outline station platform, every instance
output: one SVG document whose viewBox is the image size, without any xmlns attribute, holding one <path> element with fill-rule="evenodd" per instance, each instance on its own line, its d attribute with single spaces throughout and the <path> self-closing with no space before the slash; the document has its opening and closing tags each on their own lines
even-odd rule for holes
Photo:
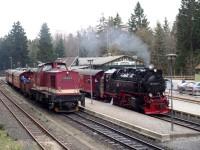
<svg viewBox="0 0 200 150">
<path fill-rule="evenodd" d="M 181 137 L 196 136 L 200 135 L 200 133 L 190 129 L 181 126 L 175 125 L 174 126 L 174 131 L 171 131 L 171 125 L 169 122 L 163 121 L 162 120 L 139 113 L 123 108 L 113 105 L 109 103 L 99 102 L 101 101 L 92 100 L 88 98 L 86 98 L 86 100 L 84 110 L 89 113 L 90 113 L 99 117 L 103 117 L 105 119 L 118 124 L 122 126 L 130 129 L 139 133 L 147 136 L 160 141 L 169 141 L 173 138 Z"/>
<path fill-rule="evenodd" d="M 199 104 L 197 103 L 193 103 L 186 101 L 184 101 L 173 99 L 173 109 L 178 111 L 193 115 L 200 117 L 200 102 Z"/>
<path fill-rule="evenodd" d="M 181 94 L 177 92 L 173 92 L 173 96 L 177 98 L 187 99 L 185 100 L 189 99 L 187 100 L 192 102 L 190 103 L 199 103 L 200 105 L 200 96 L 196 96 L 195 94 L 195 96 L 187 94 Z"/>
</svg>

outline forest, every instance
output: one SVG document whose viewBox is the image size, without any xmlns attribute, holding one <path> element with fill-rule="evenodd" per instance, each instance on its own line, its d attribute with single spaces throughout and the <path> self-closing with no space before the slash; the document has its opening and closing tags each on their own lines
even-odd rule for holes
<svg viewBox="0 0 200 150">
<path fill-rule="evenodd" d="M 143 59 L 146 64 L 153 64 L 157 68 L 162 69 L 166 75 L 168 72 L 168 65 L 167 54 L 173 53 L 177 55 L 175 62 L 175 69 L 174 73 L 177 75 L 194 75 L 196 66 L 200 63 L 200 0 L 182 0 L 178 13 L 172 26 L 170 26 L 167 18 L 163 17 L 162 21 L 157 23 L 156 27 L 152 28 L 144 10 L 139 2 L 134 6 L 131 14 L 128 20 L 123 20 L 117 12 L 115 16 L 104 17 L 104 15 L 100 16 L 98 20 L 99 20 L 96 26 L 90 26 L 86 29 L 81 29 L 75 34 L 70 34 L 58 33 L 52 35 L 48 26 L 48 23 L 44 22 L 41 26 L 41 28 L 38 32 L 38 36 L 34 39 L 29 39 L 20 21 L 14 22 L 8 34 L 0 38 L 0 70 L 4 70 L 9 68 L 24 67 L 36 67 L 38 63 L 52 61 L 57 58 L 66 57 L 73 57 L 77 56 L 82 57 L 98 56 L 117 55 L 135 55 L 139 58 Z"/>
</svg>

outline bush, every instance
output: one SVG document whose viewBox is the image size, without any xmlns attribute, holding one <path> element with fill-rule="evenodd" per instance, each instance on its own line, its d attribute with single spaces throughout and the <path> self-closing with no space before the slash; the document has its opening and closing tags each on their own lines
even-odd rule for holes
<svg viewBox="0 0 200 150">
<path fill-rule="evenodd" d="M 4 125 L 0 124 L 0 130 L 4 130 Z"/>
</svg>

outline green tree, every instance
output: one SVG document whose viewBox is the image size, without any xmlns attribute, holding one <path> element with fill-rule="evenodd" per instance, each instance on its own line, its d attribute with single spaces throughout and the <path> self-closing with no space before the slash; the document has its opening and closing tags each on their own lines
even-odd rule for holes
<svg viewBox="0 0 200 150">
<path fill-rule="evenodd" d="M 122 24 L 121 26 L 122 22 L 121 17 L 120 17 L 118 13 L 117 13 L 115 18 L 113 19 L 114 25 L 114 27 L 119 29 L 120 27 L 121 29 Z"/>
<path fill-rule="evenodd" d="M 39 50 L 37 54 L 38 61 L 39 60 L 43 62 L 53 61 L 55 59 L 55 55 L 53 49 L 52 39 L 51 34 L 47 25 L 47 23 L 44 23 L 41 28 L 39 36 L 39 44 L 38 46 Z"/>
<path fill-rule="evenodd" d="M 131 32 L 135 32 L 136 31 L 140 28 L 144 28 L 148 29 L 149 27 L 148 28 L 149 23 L 145 15 L 144 16 L 144 11 L 139 2 L 138 1 L 135 7 L 134 12 L 135 13 L 132 13 L 130 18 L 129 19 L 128 23 L 129 27 L 129 31 Z"/>
<path fill-rule="evenodd" d="M 165 33 L 170 33 L 170 29 L 168 21 L 166 17 L 165 16 L 164 22 L 163 29 Z"/>
<path fill-rule="evenodd" d="M 39 50 L 38 46 L 39 42 L 39 38 L 38 40 L 37 38 L 33 40 L 29 40 L 28 43 L 28 47 L 29 55 L 31 66 L 34 66 L 34 68 L 38 60 L 37 58 L 37 54 Z"/>
<path fill-rule="evenodd" d="M 55 52 L 57 57 L 61 58 L 64 57 L 65 52 L 64 43 L 63 39 L 60 37 L 56 43 L 55 48 Z"/>
<path fill-rule="evenodd" d="M 156 27 L 155 30 L 154 41 L 153 50 L 151 54 L 151 62 L 158 68 L 163 70 L 165 74 L 167 72 L 167 68 L 166 55 L 164 41 L 164 31 L 160 23 L 158 22 Z"/>
<path fill-rule="evenodd" d="M 174 45 L 174 41 L 172 40 L 174 40 L 173 35 L 173 33 L 171 32 L 167 18 L 165 18 L 163 26 L 164 38 L 164 49 L 167 55 L 169 53 L 174 53 L 174 49 L 175 49 Z"/>
<path fill-rule="evenodd" d="M 195 55 L 197 56 L 199 55 L 200 43 L 199 36 L 200 38 L 200 24 L 199 17 L 200 19 L 199 0 L 198 2 L 194 0 L 182 0 L 181 3 L 181 8 L 179 9 L 179 13 L 177 19 L 177 46 L 178 56 L 176 60 L 176 68 L 179 73 L 190 74 L 194 74 L 194 68 L 197 63 L 196 58 L 195 60 Z"/>
<path fill-rule="evenodd" d="M 150 30 L 148 30 L 144 28 L 142 28 L 138 29 L 135 33 L 135 35 L 136 35 L 141 38 L 142 41 L 147 44 L 150 51 L 152 50 L 153 42 L 152 38 L 153 39 L 154 38 L 153 35 L 153 31 L 149 29 Z"/>
<path fill-rule="evenodd" d="M 99 34 L 105 31 L 107 27 L 107 23 L 105 22 L 107 22 L 105 17 L 104 16 L 103 14 L 99 20 L 99 23 L 96 27 L 98 35 Z"/>
<path fill-rule="evenodd" d="M 12 56 L 11 52 L 12 46 L 11 48 L 11 43 L 8 39 L 6 35 L 5 37 L 0 39 L 0 59 L 1 61 L 0 66 L 0 70 L 1 70 L 5 69 L 10 68 L 10 60 L 9 62 L 10 58 L 8 57 Z"/>
<path fill-rule="evenodd" d="M 21 67 L 25 67 L 29 60 L 28 55 L 28 48 L 27 44 L 28 40 L 27 39 L 26 34 L 19 21 L 15 23 L 14 23 L 10 32 L 8 35 L 6 40 L 9 40 L 10 42 L 10 48 L 12 49 L 8 50 L 12 53 L 10 53 L 13 60 L 13 63 L 17 65 L 15 66 Z"/>
</svg>

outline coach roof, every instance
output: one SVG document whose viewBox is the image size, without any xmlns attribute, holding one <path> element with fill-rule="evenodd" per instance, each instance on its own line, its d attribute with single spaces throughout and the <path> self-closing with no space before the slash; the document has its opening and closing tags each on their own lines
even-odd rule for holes
<svg viewBox="0 0 200 150">
<path fill-rule="evenodd" d="M 79 72 L 79 74 L 86 75 L 95 75 L 101 72 L 103 72 L 103 70 L 99 70 L 89 69 L 75 69 L 77 70 L 73 70 Z"/>
</svg>

